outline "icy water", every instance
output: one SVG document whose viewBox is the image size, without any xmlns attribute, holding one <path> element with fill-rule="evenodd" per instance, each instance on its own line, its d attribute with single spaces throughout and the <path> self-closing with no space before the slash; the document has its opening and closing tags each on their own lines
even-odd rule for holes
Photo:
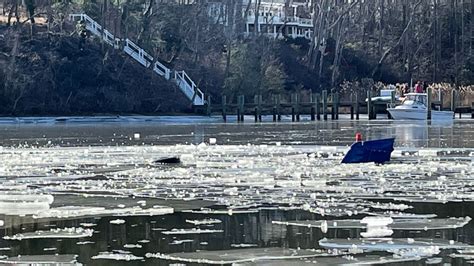
<svg viewBox="0 0 474 266">
<path fill-rule="evenodd" d="M 219 118 L 185 117 L 103 117 L 99 118 L 42 118 L 0 119 L 0 263 L 27 263 L 34 262 L 95 265 L 125 265 L 146 264 L 150 265 L 189 264 L 288 265 L 383 264 L 387 263 L 416 265 L 437 264 L 467 265 L 474 262 L 474 225 L 470 218 L 474 213 L 474 121 L 458 120 L 450 124 L 402 123 L 381 120 L 371 121 L 285 122 L 277 124 L 269 122 L 254 124 L 250 116 L 244 124 L 221 123 Z M 372 164 L 343 165 L 339 163 L 354 138 L 355 132 L 361 132 L 367 139 L 397 137 L 392 163 L 381 166 Z M 182 163 L 170 165 L 154 163 L 158 159 L 178 155 Z"/>
</svg>

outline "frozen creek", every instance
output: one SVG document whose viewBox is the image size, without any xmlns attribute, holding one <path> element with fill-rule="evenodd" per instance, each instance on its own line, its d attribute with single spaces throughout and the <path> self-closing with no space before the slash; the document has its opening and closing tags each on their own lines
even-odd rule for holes
<svg viewBox="0 0 474 266">
<path fill-rule="evenodd" d="M 348 146 L 336 145 L 292 145 L 276 141 L 263 144 L 223 144 L 217 135 L 217 145 L 206 145 L 207 139 L 195 144 L 74 146 L 64 147 L 54 145 L 11 147 L 0 147 L 0 262 L 10 263 L 33 258 L 50 261 L 66 258 L 61 263 L 77 264 L 111 260 L 116 261 L 138 261 L 149 264 L 186 263 L 257 263 L 266 264 L 313 262 L 320 264 L 378 263 L 411 261 L 422 263 L 439 260 L 451 263 L 471 261 L 474 256 L 474 240 L 470 209 L 474 206 L 474 148 L 419 148 L 399 146 L 393 153 L 393 162 L 382 166 L 372 164 L 341 165 L 340 161 Z M 156 159 L 179 155 L 182 163 L 174 165 L 155 164 Z M 38 255 L 22 245 L 25 241 L 42 248 L 44 254 Z"/>
</svg>

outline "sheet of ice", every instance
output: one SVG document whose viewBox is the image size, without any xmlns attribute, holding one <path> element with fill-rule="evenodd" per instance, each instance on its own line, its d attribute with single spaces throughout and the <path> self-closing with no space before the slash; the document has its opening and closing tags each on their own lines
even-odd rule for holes
<svg viewBox="0 0 474 266">
<path fill-rule="evenodd" d="M 218 219 L 214 219 L 210 218 L 209 219 L 197 220 L 186 220 L 186 222 L 195 225 L 204 225 L 217 224 L 222 223 L 222 221 Z"/>
<path fill-rule="evenodd" d="M 242 244 L 231 244 L 231 247 L 236 248 L 245 248 L 258 247 L 258 245 L 256 244 L 240 243 Z"/>
<path fill-rule="evenodd" d="M 142 245 L 138 244 L 126 244 L 125 243 L 124 248 L 128 248 L 130 249 L 134 248 L 138 248 L 138 249 L 143 247 Z"/>
<path fill-rule="evenodd" d="M 2 259 L 0 257 L 0 263 L 3 264 L 26 265 L 83 265 L 77 262 L 77 255 L 63 254 L 57 254 L 55 255 L 24 255 L 13 257 L 6 258 Z"/>
<path fill-rule="evenodd" d="M 210 251 L 203 251 L 187 253 L 174 253 L 170 254 L 152 253 L 148 253 L 144 256 L 148 258 L 155 258 L 167 260 L 193 263 L 208 264 L 232 264 L 250 262 L 254 263 L 269 260 L 285 260 L 320 257 L 327 256 L 333 256 L 330 253 L 318 250 L 307 250 L 299 249 L 301 250 L 280 248 L 249 248 L 247 249 L 239 249 Z"/>
<path fill-rule="evenodd" d="M 92 236 L 94 230 L 90 229 L 78 228 L 74 228 L 52 229 L 49 231 L 39 231 L 22 233 L 16 234 L 12 236 L 4 236 L 3 239 L 8 240 L 13 240 L 34 239 L 59 238 L 79 238 L 88 237 Z"/>
<path fill-rule="evenodd" d="M 9 194 L 0 194 L 0 214 L 11 215 L 28 215 L 37 213 L 41 211 L 47 210 L 50 208 L 50 204 L 54 201 L 54 197 L 52 195 L 30 194 L 31 195 L 23 194 Z"/>
<path fill-rule="evenodd" d="M 426 239 L 420 238 L 416 239 L 406 238 L 373 238 L 351 239 L 327 239 L 325 238 L 319 241 L 319 245 L 328 249 L 347 249 L 356 248 L 371 252 L 372 251 L 384 251 L 399 254 L 402 252 L 407 251 L 412 253 L 417 251 L 422 252 L 429 252 L 433 251 L 433 248 L 441 250 L 446 249 L 465 249 L 472 248 L 472 246 L 459 242 L 445 240 L 443 239 Z"/>
<path fill-rule="evenodd" d="M 183 239 L 181 240 L 174 240 L 169 244 L 172 245 L 181 245 L 181 244 L 194 242 L 194 240 L 192 239 Z"/>
<path fill-rule="evenodd" d="M 394 230 L 411 230 L 415 231 L 420 230 L 454 229 L 463 227 L 470 222 L 471 218 L 469 217 L 465 217 L 455 218 L 450 218 L 418 219 L 393 219 L 392 223 L 387 224 L 387 228 Z M 343 220 L 317 220 L 295 221 L 271 221 L 275 224 L 296 226 L 303 227 L 312 227 L 321 228 L 325 224 L 330 229 L 362 229 L 367 228 L 365 224 L 361 223 L 361 220 L 349 219 Z"/>
<path fill-rule="evenodd" d="M 125 220 L 121 219 L 116 219 L 114 220 L 110 220 L 109 224 L 110 222 L 110 224 L 114 224 L 118 225 L 126 223 L 125 222 Z"/>
<path fill-rule="evenodd" d="M 368 217 L 363 218 L 360 222 L 361 224 L 365 224 L 366 226 L 367 231 L 365 232 L 360 233 L 361 236 L 367 238 L 372 237 L 370 238 L 377 237 L 384 237 L 389 236 L 393 234 L 393 230 L 389 229 L 388 226 L 389 225 L 393 223 L 393 219 L 389 217 L 368 216 Z"/>
<path fill-rule="evenodd" d="M 408 149 L 398 150 L 392 163 L 381 166 L 371 164 L 351 165 L 340 165 L 340 156 L 348 147 L 338 147 L 271 145 L 189 145 L 82 147 L 3 148 L 0 152 L 1 165 L 0 175 L 8 177 L 0 180 L 0 186 L 9 188 L 8 193 L 15 195 L 43 195 L 40 200 L 18 199 L 18 211 L 24 203 L 28 213 L 38 218 L 58 218 L 98 216 L 156 215 L 171 212 L 171 209 L 152 208 L 152 200 L 177 200 L 185 202 L 197 200 L 214 203 L 223 206 L 218 209 L 202 209 L 189 207 L 188 213 L 216 215 L 228 215 L 259 212 L 259 208 L 298 209 L 331 217 L 347 217 L 379 210 L 400 210 L 408 208 L 411 202 L 451 202 L 474 201 L 473 181 L 474 171 L 469 149 L 432 149 L 421 156 L 417 153 L 419 149 Z M 183 162 L 180 166 L 154 166 L 146 163 L 168 154 L 182 154 Z M 133 206 L 118 200 L 112 207 L 109 203 L 120 197 L 132 201 L 134 197 L 140 198 L 133 201 Z M 73 195 L 77 196 L 59 204 L 51 195 L 57 198 Z M 99 198 L 99 194 L 101 199 L 82 204 L 74 199 Z M 0 201 L 5 204 L 11 204 L 7 196 Z M 395 203 L 375 203 L 373 202 L 402 201 Z M 80 178 L 101 175 L 101 178 Z M 320 154 L 321 156 L 308 156 L 308 154 Z M 8 209 L 13 210 L 13 204 Z"/>
<path fill-rule="evenodd" d="M 82 245 L 93 244 L 96 242 L 88 241 L 79 241 L 81 242 L 76 242 L 77 245 Z"/>
<path fill-rule="evenodd" d="M 98 260 L 103 259 L 108 260 L 127 261 L 131 261 L 142 260 L 145 258 L 143 257 L 136 256 L 132 254 L 117 253 L 111 252 L 100 252 L 99 254 L 92 257 L 93 260 Z"/>
<path fill-rule="evenodd" d="M 195 234 L 208 234 L 219 233 L 223 233 L 223 230 L 207 229 L 193 228 L 191 229 L 173 229 L 170 231 L 163 231 L 160 233 L 167 235 L 176 235 Z"/>
<path fill-rule="evenodd" d="M 79 224 L 83 227 L 93 227 L 98 225 L 94 223 L 93 223 L 81 223 Z"/>
<path fill-rule="evenodd" d="M 374 204 L 369 207 L 376 209 L 393 210 L 398 210 L 402 211 L 413 208 L 414 207 L 404 204 L 386 203 L 380 203 L 378 202 Z"/>
</svg>

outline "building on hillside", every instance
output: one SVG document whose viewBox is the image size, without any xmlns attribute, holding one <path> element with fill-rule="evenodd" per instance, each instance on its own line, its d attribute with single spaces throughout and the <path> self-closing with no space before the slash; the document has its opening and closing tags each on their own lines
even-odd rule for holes
<svg viewBox="0 0 474 266">
<path fill-rule="evenodd" d="M 262 0 L 258 8 L 254 1 L 244 0 L 240 7 L 236 7 L 237 10 L 241 10 L 244 20 L 245 25 L 243 35 L 248 36 L 256 33 L 275 38 L 282 38 L 286 37 L 295 38 L 301 37 L 307 39 L 311 39 L 313 24 L 310 10 L 311 0 Z M 226 9 L 221 2 L 212 2 L 209 6 L 209 15 L 220 23 L 227 24 L 228 17 Z"/>
</svg>

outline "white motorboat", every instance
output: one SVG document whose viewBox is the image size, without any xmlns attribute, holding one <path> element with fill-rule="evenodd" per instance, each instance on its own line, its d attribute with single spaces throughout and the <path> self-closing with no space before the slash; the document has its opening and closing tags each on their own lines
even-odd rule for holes
<svg viewBox="0 0 474 266">
<path fill-rule="evenodd" d="M 428 110 L 427 103 L 427 93 L 408 93 L 405 98 L 402 102 L 402 104 L 393 108 L 387 108 L 387 110 L 390 114 L 394 120 L 427 120 L 427 114 Z M 454 117 L 454 111 L 445 111 L 431 110 L 431 120 L 452 120 Z"/>
</svg>

